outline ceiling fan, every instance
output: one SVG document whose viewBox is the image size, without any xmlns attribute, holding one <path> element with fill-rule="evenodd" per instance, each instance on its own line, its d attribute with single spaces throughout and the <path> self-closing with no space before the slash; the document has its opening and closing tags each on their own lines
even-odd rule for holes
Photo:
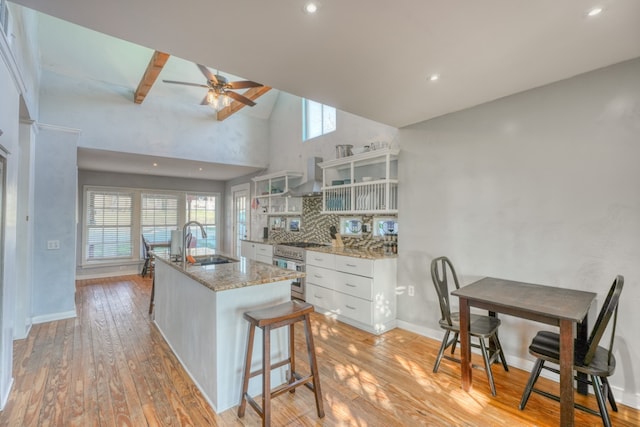
<svg viewBox="0 0 640 427">
<path fill-rule="evenodd" d="M 248 106 L 254 106 L 255 102 L 244 96 L 233 91 L 233 90 L 257 87 L 262 87 L 262 84 L 247 80 L 241 81 L 229 82 L 227 78 L 218 74 L 214 74 L 205 66 L 198 64 L 196 65 L 207 79 L 206 84 L 201 84 L 177 81 L 169 80 L 162 80 L 167 83 L 207 88 L 208 91 L 200 105 L 212 105 L 218 108 L 218 103 L 223 102 L 225 107 L 229 105 L 229 98 L 235 100 Z"/>
</svg>

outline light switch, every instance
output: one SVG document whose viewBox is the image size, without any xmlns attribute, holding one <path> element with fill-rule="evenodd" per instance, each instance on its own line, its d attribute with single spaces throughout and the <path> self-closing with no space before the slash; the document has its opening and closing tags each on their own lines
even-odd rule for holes
<svg viewBox="0 0 640 427">
<path fill-rule="evenodd" d="M 60 249 L 60 241 L 58 240 L 48 240 L 47 243 L 47 249 L 50 250 L 55 250 Z"/>
</svg>

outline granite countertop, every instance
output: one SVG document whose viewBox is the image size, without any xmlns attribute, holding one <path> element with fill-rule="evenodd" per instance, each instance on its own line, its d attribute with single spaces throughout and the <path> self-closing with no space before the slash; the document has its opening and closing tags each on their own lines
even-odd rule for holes
<svg viewBox="0 0 640 427">
<path fill-rule="evenodd" d="M 385 254 L 382 249 L 371 249 L 347 247 L 334 247 L 329 244 L 325 245 L 327 246 L 313 247 L 306 248 L 307 251 L 313 251 L 353 257 L 367 259 L 397 258 L 398 254 Z M 285 244 L 288 242 L 282 242 L 264 239 L 243 239 L 246 241 L 254 243 L 268 244 L 273 245 Z"/>
<path fill-rule="evenodd" d="M 259 238 L 261 239 L 243 239 L 243 241 L 251 242 L 252 243 L 267 244 L 274 245 L 282 243 L 280 242 L 274 241 L 269 239 L 265 239 Z"/>
<path fill-rule="evenodd" d="M 342 247 L 325 246 L 321 247 L 306 248 L 308 251 L 312 251 L 352 257 L 356 258 L 371 259 L 397 258 L 397 254 L 385 254 L 382 249 L 374 250 L 360 248 Z"/>
<path fill-rule="evenodd" d="M 241 257 L 238 261 L 224 264 L 198 265 L 187 265 L 186 269 L 182 269 L 182 262 L 174 262 L 166 255 L 155 255 L 156 262 L 160 261 L 179 271 L 210 289 L 216 292 L 263 284 L 304 277 L 305 273 L 281 268 L 271 265 Z M 237 259 L 214 251 L 210 249 L 203 248 L 189 251 L 192 256 L 207 255 L 221 255 L 231 259 Z"/>
</svg>

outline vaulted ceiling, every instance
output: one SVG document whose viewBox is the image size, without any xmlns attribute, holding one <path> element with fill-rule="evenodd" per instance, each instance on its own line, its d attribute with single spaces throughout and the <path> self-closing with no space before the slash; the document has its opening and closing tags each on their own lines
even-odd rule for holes
<svg viewBox="0 0 640 427">
<path fill-rule="evenodd" d="M 397 127 L 404 126 L 640 56 L 640 3 L 636 0 L 548 0 L 526 1 L 502 0 L 399 0 L 392 2 L 377 0 L 321 0 L 316 14 L 303 13 L 304 0 L 253 1 L 249 0 L 193 0 L 185 3 L 163 0 L 100 1 L 96 0 L 16 0 L 17 3 L 121 39 L 189 61 L 204 64 L 293 94 L 329 104 L 342 110 Z M 126 76 L 127 62 L 118 56 L 114 64 Z M 604 9 L 598 16 L 590 17 L 587 12 L 597 5 Z M 149 55 L 143 55 L 134 59 L 148 63 Z M 436 82 L 428 78 L 435 73 L 440 77 Z M 137 74 L 132 85 L 136 87 L 141 76 Z"/>
</svg>

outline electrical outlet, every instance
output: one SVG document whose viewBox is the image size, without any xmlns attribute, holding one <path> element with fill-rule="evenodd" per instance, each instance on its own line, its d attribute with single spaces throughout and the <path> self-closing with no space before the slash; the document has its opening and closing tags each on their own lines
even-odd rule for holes
<svg viewBox="0 0 640 427">
<path fill-rule="evenodd" d="M 409 285 L 408 288 L 408 295 L 410 296 L 414 296 L 415 294 L 415 289 L 413 285 Z"/>
<path fill-rule="evenodd" d="M 48 240 L 47 243 L 47 249 L 50 250 L 56 250 L 60 249 L 60 241 L 58 240 Z"/>
</svg>

